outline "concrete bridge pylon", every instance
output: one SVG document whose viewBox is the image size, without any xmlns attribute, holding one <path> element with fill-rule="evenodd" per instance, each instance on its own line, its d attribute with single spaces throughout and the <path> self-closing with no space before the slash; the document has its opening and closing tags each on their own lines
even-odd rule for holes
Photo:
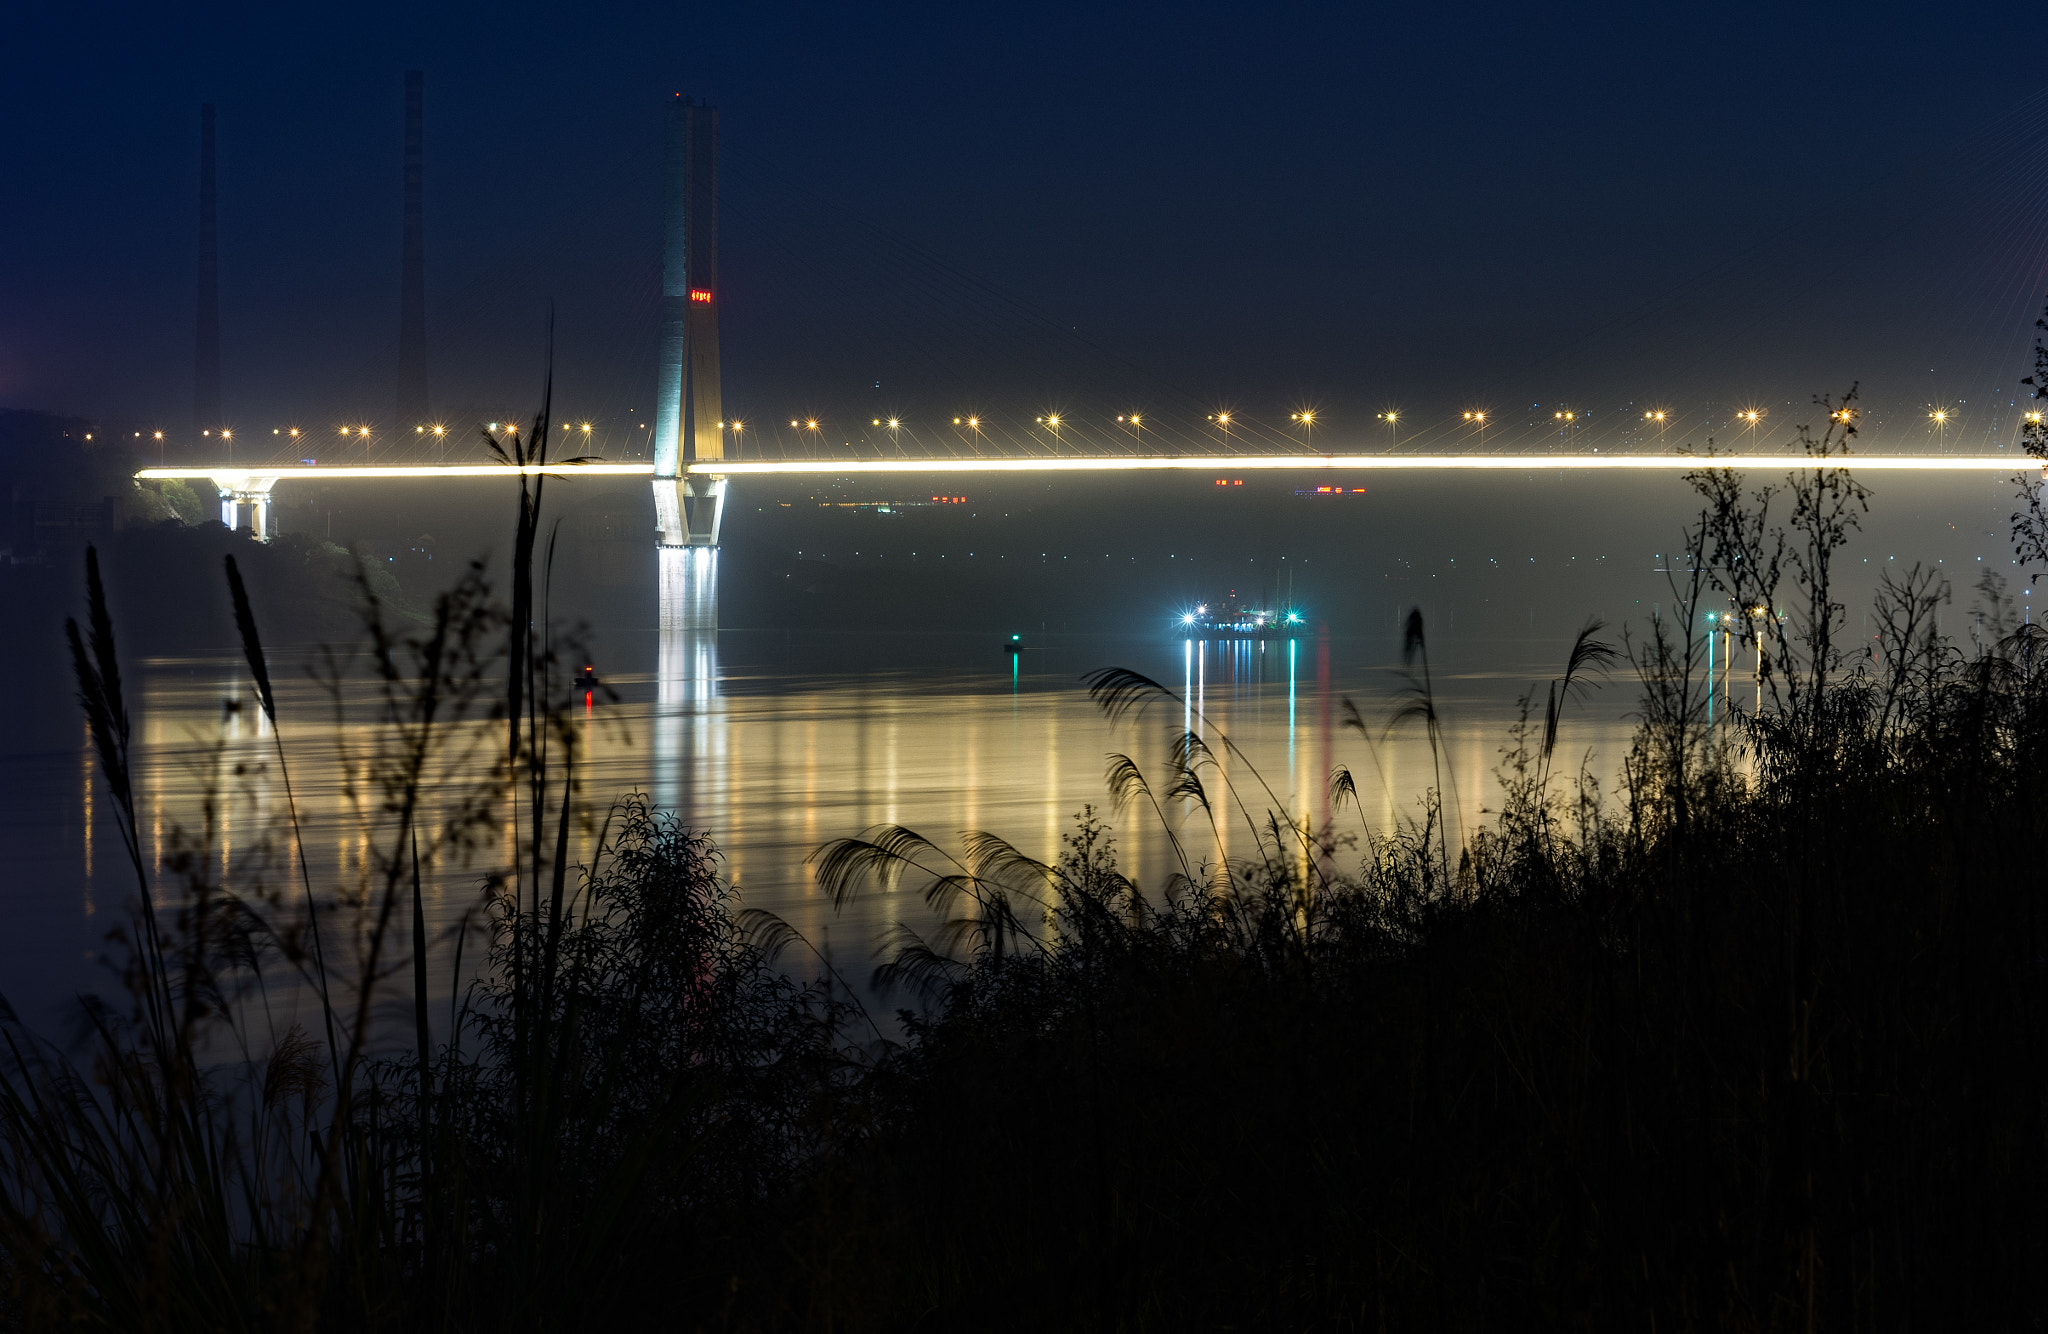
<svg viewBox="0 0 2048 1334">
<path fill-rule="evenodd" d="M 665 199 L 662 309 L 652 476 L 658 547 L 717 547 L 728 478 L 703 467 L 724 460 L 724 434 L 717 323 L 717 110 L 679 96 L 671 108 L 664 172 Z"/>
</svg>

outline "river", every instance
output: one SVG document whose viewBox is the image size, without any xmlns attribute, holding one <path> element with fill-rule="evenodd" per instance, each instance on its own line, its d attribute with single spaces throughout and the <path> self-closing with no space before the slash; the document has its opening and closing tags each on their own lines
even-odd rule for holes
<svg viewBox="0 0 2048 1334">
<path fill-rule="evenodd" d="M 1350 832 L 1415 817 L 1426 790 L 1439 783 L 1451 794 L 1452 820 L 1475 826 L 1499 798 L 1495 769 L 1521 694 L 1555 670 L 1562 646 L 1528 640 L 1460 640 L 1454 660 L 1431 664 L 1443 743 L 1433 751 L 1419 723 L 1384 730 L 1412 687 L 1394 643 L 1304 635 L 1298 639 L 1196 641 L 1167 635 L 1031 637 L 1014 656 L 998 638 L 918 629 L 858 634 L 712 630 L 675 625 L 608 637 L 599 691 L 571 715 L 587 816 L 576 828 L 572 857 L 590 858 L 609 802 L 636 789 L 714 839 L 742 904 L 780 914 L 860 988 L 897 922 L 929 934 L 934 920 L 911 884 L 874 891 L 837 910 L 819 885 L 812 855 L 823 843 L 879 825 L 904 825 L 957 852 L 966 831 L 994 832 L 1031 857 L 1056 858 L 1078 811 L 1091 803 L 1115 826 L 1123 870 L 1156 893 L 1177 865 L 1169 827 L 1195 862 L 1253 853 L 1252 825 L 1278 809 Z M 273 654 L 284 768 L 239 654 L 141 661 L 127 682 L 137 741 L 136 781 L 144 871 L 165 903 L 195 871 L 290 904 L 296 891 L 282 780 L 288 770 L 316 886 L 350 888 L 368 884 L 392 821 L 378 811 L 370 761 L 395 738 L 363 659 L 346 660 L 339 696 L 317 680 L 326 658 L 309 648 Z M 27 1018 L 48 1023 L 74 991 L 110 986 L 108 934 L 126 922 L 136 885 L 84 727 L 56 722 L 70 743 L 1 754 L 5 993 Z M 439 975 L 453 967 L 447 932 L 479 914 L 483 878 L 506 860 L 504 829 L 464 852 L 429 835 L 423 877 Z M 1173 735 L 1197 733 L 1218 758 L 1206 775 L 1215 821 L 1186 800 L 1116 811 L 1104 785 L 1108 756 L 1125 753 L 1163 786 Z M 1567 725 L 1561 763 L 1611 779 L 1627 741 L 1632 684 L 1616 679 Z M 430 828 L 475 784 L 502 732 L 470 724 L 433 774 Z M 1137 670 L 1178 696 L 1114 721 L 1088 695 L 1083 675 L 1106 665 Z M 1361 805 L 1329 810 L 1326 776 L 1339 763 L 1356 773 Z M 1344 726 L 1346 700 L 1355 704 L 1372 738 Z M 802 950 L 787 961 L 796 972 L 817 966 Z M 53 689 L 50 709 L 76 708 Z"/>
</svg>

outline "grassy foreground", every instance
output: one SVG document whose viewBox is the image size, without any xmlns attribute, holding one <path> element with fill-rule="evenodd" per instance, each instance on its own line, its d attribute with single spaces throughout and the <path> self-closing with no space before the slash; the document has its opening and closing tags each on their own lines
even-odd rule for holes
<svg viewBox="0 0 2048 1334">
<path fill-rule="evenodd" d="M 996 1329 L 2036 1329 L 2048 1314 L 2048 942 L 2043 919 L 2048 643 L 1986 587 L 1988 633 L 1959 646 L 1933 624 L 1947 588 L 1919 571 L 1885 586 L 1872 648 L 1845 655 L 1829 568 L 1863 504 L 1831 429 L 1780 489 L 1756 491 L 1704 460 L 1676 616 L 1609 645 L 1593 625 L 1503 749 L 1504 806 L 1460 841 L 1431 795 L 1415 818 L 1375 828 L 1366 773 L 1330 776 L 1341 825 L 1321 830 L 1215 779 L 1215 755 L 1189 734 L 1163 773 L 1111 759 L 1118 818 L 1160 821 L 1180 855 L 1168 881 L 1140 887 L 1118 872 L 1111 830 L 1090 809 L 1050 864 L 983 834 L 946 849 L 904 829 L 877 829 L 819 850 L 820 877 L 843 901 L 884 880 L 921 887 L 945 929 L 898 939 L 879 981 L 914 999 L 902 1042 L 882 1042 L 836 976 L 808 985 L 802 943 L 778 920 L 733 905 L 712 845 L 629 796 L 604 817 L 592 865 L 567 856 L 585 798 L 549 623 L 540 478 L 521 494 L 510 596 L 501 605 L 476 574 L 441 599 L 427 630 L 390 630 L 364 590 L 386 737 L 352 788 L 375 845 L 343 884 L 315 882 L 294 813 L 262 868 L 219 865 L 200 830 L 160 876 L 141 854 L 118 652 L 95 566 L 87 625 L 72 632 L 80 688 L 137 878 L 126 1007 L 88 1006 L 83 1045 L 53 1046 L 8 1017 L 0 1115 L 0 1298 L 14 1324 L 143 1330 Z M 1640 726 L 1614 793 L 1557 761 L 1559 720 L 1586 689 L 1621 668 L 1637 680 Z M 1707 723 L 1701 620 L 1727 607 L 1770 665 L 1764 709 Z M 475 865 L 482 940 L 426 932 L 420 866 Z M 230 558 L 229 588 L 284 783 L 296 720 L 277 717 L 256 615 Z M 1153 681 L 1111 670 L 1090 684 L 1112 714 L 1181 703 Z M 1394 724 L 1436 730 L 1421 617 L 1406 632 L 1415 688 Z M 1228 820 L 1251 831 L 1256 855 L 1220 862 L 1205 832 Z M 312 999 L 292 1023 L 267 1003 L 289 987 Z M 1352 711 L 1362 754 L 1383 732 Z"/>
</svg>

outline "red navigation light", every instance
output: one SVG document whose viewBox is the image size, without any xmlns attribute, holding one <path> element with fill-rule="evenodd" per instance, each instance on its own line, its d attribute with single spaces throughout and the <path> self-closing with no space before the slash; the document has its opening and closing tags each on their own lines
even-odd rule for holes
<svg viewBox="0 0 2048 1334">
<path fill-rule="evenodd" d="M 712 292 L 700 289 L 690 289 L 688 295 L 690 302 L 711 303 L 713 299 Z"/>
</svg>

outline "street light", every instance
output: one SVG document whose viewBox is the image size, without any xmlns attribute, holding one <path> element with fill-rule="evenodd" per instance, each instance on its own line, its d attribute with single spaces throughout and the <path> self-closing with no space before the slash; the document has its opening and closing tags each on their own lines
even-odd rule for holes
<svg viewBox="0 0 2048 1334">
<path fill-rule="evenodd" d="M 1483 449 L 1484 433 L 1488 415 L 1483 411 L 1468 411 L 1463 414 L 1463 419 L 1477 426 L 1480 442 Z"/>
<path fill-rule="evenodd" d="M 1311 410 L 1304 410 L 1291 415 L 1291 420 L 1297 422 L 1303 427 L 1305 440 L 1312 439 L 1312 433 L 1316 418 L 1316 414 Z"/>
<path fill-rule="evenodd" d="M 1388 411 L 1376 415 L 1377 419 L 1385 421 L 1389 425 L 1394 445 L 1398 446 L 1398 422 L 1399 414 L 1395 411 Z"/>
<path fill-rule="evenodd" d="M 1945 427 L 1950 415 L 1946 410 L 1938 409 L 1929 413 L 1929 419 L 1936 423 L 1941 451 L 1945 453 Z"/>
</svg>

